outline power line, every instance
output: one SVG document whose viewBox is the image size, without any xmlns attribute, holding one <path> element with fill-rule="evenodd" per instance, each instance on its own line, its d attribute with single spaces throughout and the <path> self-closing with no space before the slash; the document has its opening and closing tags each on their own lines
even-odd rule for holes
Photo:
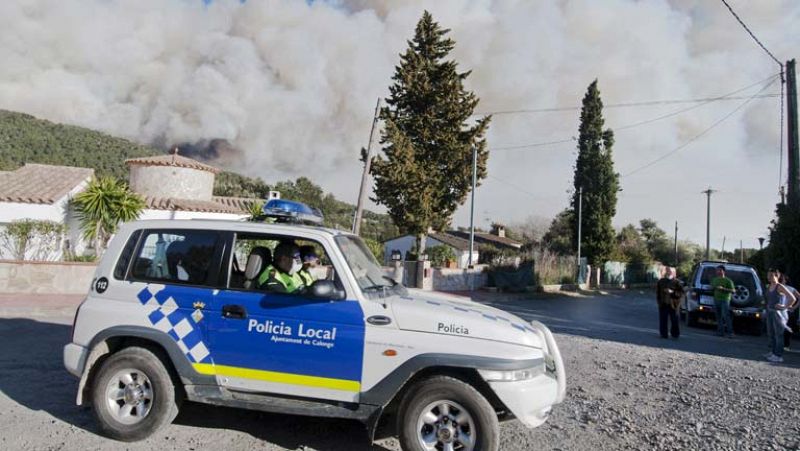
<svg viewBox="0 0 800 451">
<path fill-rule="evenodd" d="M 752 38 L 772 59 L 783 69 L 783 65 L 781 61 L 776 58 L 754 34 L 727 2 L 726 0 L 721 0 L 730 12 L 740 24 L 747 32 Z"/>
<path fill-rule="evenodd" d="M 726 120 L 754 99 L 756 95 L 763 91 L 773 84 L 776 80 L 773 80 L 762 88 L 757 93 L 738 105 L 731 111 L 704 130 L 690 139 L 674 149 L 662 155 L 654 160 L 623 175 L 621 177 L 625 178 L 650 167 L 671 156 L 686 147 L 706 134 L 714 128 Z"/>
<path fill-rule="evenodd" d="M 614 128 L 615 131 L 626 130 L 658 121 L 695 109 L 710 103 L 723 100 L 760 98 L 773 95 L 740 96 L 740 97 L 734 95 L 758 85 L 774 79 L 780 74 L 773 74 L 767 78 L 720 96 L 710 97 L 699 100 L 701 103 L 660 116 L 646 120 Z M 577 140 L 573 137 L 557 140 L 518 145 L 495 147 L 490 148 L 489 151 L 508 150 L 515 150 L 529 148 L 544 147 L 571 142 Z M 633 103 L 623 104 L 629 106 L 634 105 Z M 688 102 L 686 101 L 669 101 L 672 102 Z"/>
</svg>

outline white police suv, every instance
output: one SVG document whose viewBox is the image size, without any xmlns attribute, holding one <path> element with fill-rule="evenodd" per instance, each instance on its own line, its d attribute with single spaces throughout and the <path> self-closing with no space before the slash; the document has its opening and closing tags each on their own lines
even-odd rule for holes
<svg viewBox="0 0 800 451">
<path fill-rule="evenodd" d="M 359 237 L 344 232 L 302 225 L 202 220 L 136 221 L 122 226 L 100 262 L 90 292 L 76 313 L 71 343 L 64 347 L 64 364 L 80 381 L 76 403 L 91 403 L 102 431 L 112 438 L 129 441 L 146 438 L 173 420 L 183 400 L 290 414 L 357 419 L 364 423 L 371 438 L 380 420 L 394 418 L 403 450 L 498 450 L 499 419 L 516 418 L 531 428 L 544 423 L 553 405 L 565 399 L 565 368 L 550 330 L 538 322 L 529 323 L 502 311 L 455 297 L 407 289 L 388 278 Z M 313 247 L 321 265 L 312 269 L 316 281 L 308 288 L 292 293 L 272 293 L 261 288 L 262 272 L 274 264 L 272 252 L 281 242 Z"/>
</svg>

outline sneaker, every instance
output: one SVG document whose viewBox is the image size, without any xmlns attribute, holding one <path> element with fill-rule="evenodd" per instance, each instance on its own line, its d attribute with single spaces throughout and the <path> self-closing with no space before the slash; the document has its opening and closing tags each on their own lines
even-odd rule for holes
<svg viewBox="0 0 800 451">
<path fill-rule="evenodd" d="M 734 334 L 729 334 L 728 333 L 727 338 L 732 339 L 735 337 Z"/>
<path fill-rule="evenodd" d="M 773 355 L 766 359 L 769 361 L 773 363 L 783 363 L 783 358 L 778 356 Z"/>
<path fill-rule="evenodd" d="M 768 360 L 775 355 L 771 352 L 769 352 L 765 354 L 762 356 L 768 359 Z"/>
</svg>

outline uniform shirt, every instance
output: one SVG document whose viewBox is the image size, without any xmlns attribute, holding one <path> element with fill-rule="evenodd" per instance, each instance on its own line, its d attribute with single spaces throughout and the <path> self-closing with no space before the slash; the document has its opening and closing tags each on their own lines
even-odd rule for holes
<svg viewBox="0 0 800 451">
<path fill-rule="evenodd" d="M 315 281 L 316 280 L 315 278 L 308 269 L 301 269 L 298 273 L 298 274 L 306 287 L 310 287 Z"/>
<path fill-rule="evenodd" d="M 259 278 L 259 286 L 268 290 L 268 291 L 282 293 L 293 293 L 303 288 L 304 284 L 302 279 L 297 272 L 292 275 L 285 273 L 270 265 L 264 270 Z"/>
<path fill-rule="evenodd" d="M 728 278 L 723 276 L 724 277 L 716 277 L 711 280 L 711 286 L 714 291 L 714 299 L 718 301 L 723 301 L 730 302 L 732 296 L 731 292 L 719 289 L 720 288 L 736 289 L 732 280 Z"/>
</svg>

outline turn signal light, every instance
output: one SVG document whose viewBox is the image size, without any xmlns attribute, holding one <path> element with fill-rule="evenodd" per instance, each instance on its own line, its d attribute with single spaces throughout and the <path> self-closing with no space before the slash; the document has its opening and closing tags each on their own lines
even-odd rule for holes
<svg viewBox="0 0 800 451">
<path fill-rule="evenodd" d="M 392 357 L 397 355 L 397 351 L 393 349 L 387 349 L 381 354 L 384 356 Z"/>
</svg>

